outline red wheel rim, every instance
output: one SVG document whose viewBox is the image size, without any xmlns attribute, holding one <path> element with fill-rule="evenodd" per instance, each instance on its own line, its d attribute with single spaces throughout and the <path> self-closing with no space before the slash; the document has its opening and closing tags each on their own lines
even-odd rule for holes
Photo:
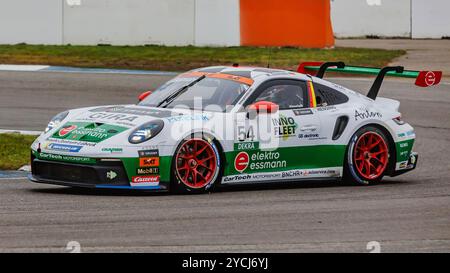
<svg viewBox="0 0 450 273">
<path fill-rule="evenodd" d="M 360 136 L 355 146 L 354 155 L 354 164 L 360 175 L 365 178 L 370 180 L 375 179 L 381 176 L 386 168 L 388 163 L 388 148 L 386 143 L 382 136 L 374 132 L 367 132 Z"/>
<path fill-rule="evenodd" d="M 202 139 L 190 139 L 182 144 L 176 155 L 176 169 L 179 179 L 187 186 L 191 188 L 202 188 L 211 182 L 215 174 L 217 166 L 217 161 L 216 154 L 210 143 Z"/>
</svg>

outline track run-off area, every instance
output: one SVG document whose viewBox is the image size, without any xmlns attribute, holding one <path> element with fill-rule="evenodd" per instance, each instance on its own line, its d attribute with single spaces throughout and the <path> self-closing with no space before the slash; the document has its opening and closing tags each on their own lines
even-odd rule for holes
<svg viewBox="0 0 450 273">
<path fill-rule="evenodd" d="M 447 78 L 439 86 L 426 89 L 415 87 L 412 80 L 398 79 L 386 79 L 379 96 L 400 100 L 403 119 L 415 127 L 417 139 L 414 150 L 420 154 L 417 170 L 395 178 L 386 177 L 382 183 L 372 186 L 350 186 L 327 182 L 301 182 L 297 184 L 234 188 L 203 195 L 180 195 L 137 193 L 125 191 L 85 190 L 31 183 L 27 179 L 15 176 L 10 178 L 0 177 L 0 252 L 66 252 L 67 243 L 74 241 L 80 244 L 82 252 L 129 251 L 150 252 L 368 252 L 367 243 L 374 241 L 379 243 L 381 252 L 450 252 L 450 85 Z M 0 71 L 0 129 L 42 131 L 51 117 L 64 110 L 86 106 L 136 103 L 138 93 L 154 89 L 174 75 L 111 74 L 107 73 L 16 72 Z M 333 81 L 350 88 L 367 92 L 373 80 L 341 78 Z"/>
</svg>

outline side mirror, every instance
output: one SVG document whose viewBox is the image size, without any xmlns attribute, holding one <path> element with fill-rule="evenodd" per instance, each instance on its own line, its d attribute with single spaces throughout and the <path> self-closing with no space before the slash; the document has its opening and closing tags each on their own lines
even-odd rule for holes
<svg viewBox="0 0 450 273">
<path fill-rule="evenodd" d="M 140 102 L 142 101 L 149 96 L 152 92 L 153 91 L 147 91 L 142 93 L 138 96 L 139 103 Z"/>
<path fill-rule="evenodd" d="M 247 109 L 247 115 L 250 119 L 254 118 L 258 114 L 262 113 L 266 113 L 270 114 L 271 113 L 275 113 L 279 110 L 279 106 L 276 104 L 272 102 L 266 101 L 260 101 L 250 105 Z"/>
</svg>

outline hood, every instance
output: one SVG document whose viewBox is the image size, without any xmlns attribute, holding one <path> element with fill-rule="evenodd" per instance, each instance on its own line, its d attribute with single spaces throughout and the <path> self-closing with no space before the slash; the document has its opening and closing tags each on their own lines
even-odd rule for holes
<svg viewBox="0 0 450 273">
<path fill-rule="evenodd" d="M 121 105 L 117 106 L 109 106 L 90 108 L 76 115 L 70 119 L 71 121 L 92 122 L 112 124 L 129 128 L 135 127 L 152 120 L 160 118 L 167 118 L 172 116 L 175 114 L 170 109 L 154 108 L 132 105 Z"/>
<path fill-rule="evenodd" d="M 71 110 L 69 115 L 61 124 L 58 129 L 50 131 L 47 136 L 47 140 L 56 139 L 63 143 L 67 141 L 89 143 L 93 145 L 102 142 L 122 133 L 133 130 L 143 124 L 156 119 L 163 119 L 168 124 L 172 124 L 181 121 L 189 121 L 193 119 L 204 118 L 207 114 L 194 114 L 190 111 L 184 111 L 177 109 L 154 108 L 150 107 L 133 105 L 116 105 L 114 106 L 107 106 L 77 109 Z"/>
<path fill-rule="evenodd" d="M 108 106 L 88 108 L 78 109 L 72 110 L 73 114 L 68 117 L 57 130 L 52 133 L 49 137 L 56 139 L 63 139 L 73 141 L 80 141 L 94 143 L 99 143 L 121 133 L 134 128 L 152 120 L 171 117 L 174 113 L 172 111 L 165 109 L 145 107 L 133 105 L 120 105 L 118 106 Z"/>
</svg>

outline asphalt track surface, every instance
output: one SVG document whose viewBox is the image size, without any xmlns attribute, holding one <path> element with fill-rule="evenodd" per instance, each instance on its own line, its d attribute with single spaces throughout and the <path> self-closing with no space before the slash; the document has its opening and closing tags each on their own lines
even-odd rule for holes
<svg viewBox="0 0 450 273">
<path fill-rule="evenodd" d="M 286 185 L 233 188 L 210 194 L 198 195 L 142 194 L 121 191 L 83 190 L 31 183 L 24 179 L 0 179 L 0 252 L 65 252 L 68 241 L 79 241 L 82 252 L 130 252 L 229 252 L 367 252 L 367 242 L 379 241 L 382 252 L 450 252 L 450 85 L 446 83 L 431 89 L 415 88 L 410 80 L 389 80 L 383 85 L 382 96 L 400 100 L 403 117 L 416 128 L 417 139 L 414 150 L 420 153 L 418 167 L 415 171 L 396 178 L 387 178 L 377 186 L 347 186 L 334 183 L 306 182 L 295 185 Z M 0 129 L 42 130 L 51 116 L 65 109 L 85 106 L 134 102 L 141 91 L 154 88 L 169 78 L 160 76 L 55 73 L 40 72 L 0 72 Z M 341 79 L 336 82 L 355 89 L 368 90 L 371 81 Z"/>
</svg>

